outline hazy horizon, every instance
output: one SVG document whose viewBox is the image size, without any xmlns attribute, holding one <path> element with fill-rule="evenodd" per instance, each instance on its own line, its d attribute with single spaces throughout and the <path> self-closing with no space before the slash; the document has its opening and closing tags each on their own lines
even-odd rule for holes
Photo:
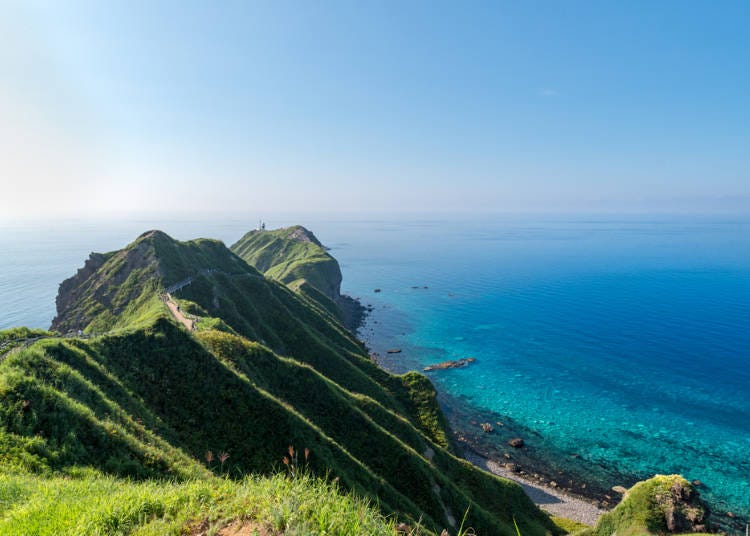
<svg viewBox="0 0 750 536">
<path fill-rule="evenodd" d="M 563 213 L 689 213 L 750 214 L 750 40 L 746 34 L 750 5 L 740 1 L 625 4 L 614 2 L 477 3 L 470 6 L 448 3 L 257 2 L 218 5 L 196 2 L 8 2 L 0 27 L 4 43 L 0 53 L 0 221 L 66 218 L 127 218 L 135 212 L 171 217 L 242 212 L 257 217 L 280 212 L 321 215 Z"/>
</svg>

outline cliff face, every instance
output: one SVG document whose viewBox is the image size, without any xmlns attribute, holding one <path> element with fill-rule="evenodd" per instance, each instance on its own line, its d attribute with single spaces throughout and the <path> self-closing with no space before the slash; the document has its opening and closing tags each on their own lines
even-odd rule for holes
<svg viewBox="0 0 750 536">
<path fill-rule="evenodd" d="M 56 300 L 57 315 L 52 322 L 51 329 L 62 333 L 87 329 L 94 319 L 101 315 L 117 316 L 126 305 L 135 301 L 148 283 L 161 277 L 158 261 L 152 241 L 154 234 L 145 233 L 129 247 L 123 250 L 106 254 L 92 253 L 81 269 L 72 277 L 61 283 Z"/>
<path fill-rule="evenodd" d="M 83 322 L 81 316 L 75 312 L 75 305 L 80 299 L 86 288 L 86 283 L 101 266 L 105 263 L 107 256 L 103 254 L 92 252 L 82 268 L 80 268 L 74 276 L 62 282 L 59 286 L 58 294 L 56 298 L 56 306 L 57 314 L 52 322 L 51 329 L 64 332 Z"/>
</svg>

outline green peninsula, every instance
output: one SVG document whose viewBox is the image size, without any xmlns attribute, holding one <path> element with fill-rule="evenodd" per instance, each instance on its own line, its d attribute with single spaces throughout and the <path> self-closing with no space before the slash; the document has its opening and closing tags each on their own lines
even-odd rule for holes
<svg viewBox="0 0 750 536">
<path fill-rule="evenodd" d="M 316 242 L 302 242 L 288 251 L 294 262 L 255 261 L 277 276 L 267 277 L 216 240 L 176 241 L 164 233 L 151 230 L 120 251 L 92 255 L 81 270 L 60 285 L 53 334 L 31 339 L 4 354 L 0 368 L 0 442 L 10 497 L 4 505 L 11 510 L 36 496 L 34 478 L 48 478 L 51 485 L 74 490 L 76 478 L 118 493 L 141 495 L 149 505 L 133 502 L 134 512 L 123 514 L 114 503 L 108 518 L 115 528 L 126 517 L 133 526 L 169 526 L 167 533 L 180 534 L 193 521 L 221 525 L 238 505 L 230 501 L 225 512 L 218 504 L 205 511 L 174 513 L 182 521 L 164 524 L 170 505 L 147 498 L 159 481 L 189 502 L 196 486 L 250 493 L 248 480 L 285 473 L 305 473 L 314 486 L 336 486 L 343 495 L 351 493 L 392 522 L 421 527 L 424 534 L 457 531 L 462 520 L 481 534 L 514 534 L 513 517 L 527 534 L 555 533 L 556 527 L 515 484 L 480 471 L 458 457 L 449 448 L 445 426 L 431 383 L 416 373 L 397 376 L 380 369 L 368 357 L 365 348 L 342 323 L 340 317 L 295 285 L 324 284 L 299 256 L 314 245 L 312 268 L 325 265 L 337 284 L 316 290 L 336 291 L 341 271 Z M 190 331 L 175 315 L 190 317 Z M 130 529 L 98 532 L 92 529 L 89 533 L 129 533 Z M 55 533 L 80 533 L 73 526 Z M 4 527 L 3 534 L 20 533 Z M 258 523 L 271 523 L 261 515 Z M 166 305 L 176 303 L 175 313 Z"/>
<path fill-rule="evenodd" d="M 350 297 L 341 294 L 342 273 L 338 262 L 315 236 L 312 232 L 302 226 L 299 225 L 275 230 L 254 230 L 247 233 L 230 248 L 233 252 L 268 277 L 282 283 L 313 300 L 321 306 L 336 315 L 350 328 L 356 327 L 361 319 L 363 312 L 362 306 Z"/>
</svg>

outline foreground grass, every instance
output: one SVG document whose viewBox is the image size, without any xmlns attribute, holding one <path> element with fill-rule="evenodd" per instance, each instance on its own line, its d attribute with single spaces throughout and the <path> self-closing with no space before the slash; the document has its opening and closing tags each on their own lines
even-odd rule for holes
<svg viewBox="0 0 750 536">
<path fill-rule="evenodd" d="M 563 530 L 568 534 L 574 534 L 578 532 L 584 530 L 592 528 L 585 524 L 568 518 L 557 516 L 551 516 L 551 520 L 552 520 L 554 524 Z"/>
<path fill-rule="evenodd" d="M 194 533 L 213 534 L 234 520 L 253 522 L 258 526 L 288 534 L 362 535 L 363 536 L 394 535 L 394 523 L 384 517 L 363 500 L 341 492 L 336 485 L 304 475 L 291 478 L 284 475 L 269 477 L 248 477 L 240 482 L 217 478 L 179 483 L 159 481 L 132 482 L 95 473 L 87 473 L 78 477 L 42 477 L 24 474 L 0 474 L 0 533 L 6 536 L 123 535 L 171 535 L 190 534 L 191 529 L 200 526 L 204 531 Z"/>
</svg>

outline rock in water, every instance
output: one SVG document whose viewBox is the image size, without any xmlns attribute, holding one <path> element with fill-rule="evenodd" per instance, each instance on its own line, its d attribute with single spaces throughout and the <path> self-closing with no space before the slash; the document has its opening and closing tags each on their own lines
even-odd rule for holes
<svg viewBox="0 0 750 536">
<path fill-rule="evenodd" d="M 453 368 L 459 368 L 467 366 L 472 363 L 476 362 L 476 358 L 471 357 L 455 360 L 451 360 L 442 362 L 437 364 L 429 365 L 423 368 L 423 371 L 428 372 L 438 370 L 443 370 Z"/>
</svg>

